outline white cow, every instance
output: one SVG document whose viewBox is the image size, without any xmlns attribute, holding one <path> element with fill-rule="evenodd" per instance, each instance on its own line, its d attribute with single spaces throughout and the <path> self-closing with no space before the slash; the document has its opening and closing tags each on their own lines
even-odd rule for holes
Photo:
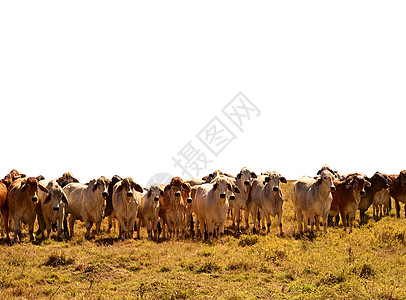
<svg viewBox="0 0 406 300">
<path fill-rule="evenodd" d="M 315 215 L 322 218 L 323 220 L 324 231 L 327 232 L 327 220 L 331 205 L 332 200 L 332 196 L 331 192 L 335 190 L 335 187 L 333 182 L 334 176 L 330 171 L 326 170 L 321 172 L 320 176 L 317 180 L 310 177 L 302 177 L 292 185 L 292 199 L 300 233 L 303 233 L 302 220 L 306 231 L 307 230 L 308 217 L 311 223 L 311 232 L 313 232 L 313 227 L 315 223 Z M 319 223 L 317 222 L 317 228 Z"/>
<path fill-rule="evenodd" d="M 119 225 L 119 238 L 123 239 L 129 238 L 133 238 L 134 226 L 137 217 L 139 205 L 143 191 L 142 187 L 136 183 L 134 181 L 131 177 L 127 177 L 120 181 L 115 184 L 113 190 L 113 196 L 112 200 L 113 206 Z"/>
<path fill-rule="evenodd" d="M 96 223 L 96 234 L 100 236 L 100 226 L 103 219 L 106 203 L 106 198 L 108 194 L 108 187 L 110 180 L 103 176 L 99 178 L 91 180 L 88 184 L 72 183 L 67 184 L 63 189 L 68 199 L 68 203 L 67 210 L 70 214 L 69 225 L 71 233 L 71 237 L 73 237 L 74 233 L 73 229 L 76 218 L 84 222 L 87 230 L 85 236 L 86 238 L 90 236 L 90 231 L 93 223 Z"/>
<path fill-rule="evenodd" d="M 56 180 L 41 180 L 39 183 L 44 186 L 48 189 L 48 193 L 41 191 L 38 192 L 38 200 L 40 205 L 39 222 L 41 232 L 44 237 L 44 230 L 47 230 L 47 239 L 50 235 L 52 223 L 57 222 L 57 239 L 61 238 L 61 232 L 63 221 L 64 223 L 66 205 L 68 204 L 67 197 L 62 188 L 57 182 Z M 64 234 L 62 231 L 62 239 L 66 239 Z"/>
<path fill-rule="evenodd" d="M 208 237 L 208 241 L 211 242 L 211 239 L 217 230 L 220 236 L 221 242 L 224 231 L 224 227 L 229 207 L 229 198 L 233 190 L 232 183 L 225 177 L 223 176 L 216 179 L 215 183 L 211 183 L 203 184 L 197 187 L 192 204 L 194 212 L 196 213 L 197 219 L 200 224 L 200 234 L 203 239 L 204 235 L 204 229 L 207 228 Z"/>
<path fill-rule="evenodd" d="M 277 214 L 278 218 L 278 224 L 280 231 L 280 235 L 283 235 L 282 225 L 283 203 L 283 196 L 282 191 L 280 187 L 280 182 L 287 183 L 286 179 L 276 172 L 267 172 L 267 175 L 262 175 L 253 181 L 251 192 L 250 196 L 253 203 L 252 214 L 253 215 L 254 229 L 256 228 L 258 209 L 260 209 L 261 217 L 266 217 L 267 227 L 267 233 L 269 233 L 271 224 L 270 216 L 275 217 Z"/>
<path fill-rule="evenodd" d="M 158 239 L 158 227 L 157 227 L 159 219 L 159 207 L 160 209 L 159 201 L 161 197 L 161 201 L 164 196 L 164 192 L 162 188 L 157 184 L 153 184 L 149 189 L 147 193 L 142 196 L 139 206 L 138 211 L 137 234 L 137 238 L 140 238 L 140 230 L 141 226 L 146 226 L 149 238 L 152 239 L 152 229 L 154 233 L 154 239 Z"/>
</svg>

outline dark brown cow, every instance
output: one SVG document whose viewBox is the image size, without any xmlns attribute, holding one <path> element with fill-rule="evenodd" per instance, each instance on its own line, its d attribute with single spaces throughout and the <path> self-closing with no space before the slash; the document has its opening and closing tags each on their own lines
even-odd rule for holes
<svg viewBox="0 0 406 300">
<path fill-rule="evenodd" d="M 34 223 L 37 215 L 38 199 L 38 190 L 42 190 L 43 192 L 48 193 L 48 191 L 45 187 L 41 185 L 35 177 L 28 177 L 30 178 L 16 179 L 10 186 L 7 197 L 7 208 L 14 220 L 14 241 L 15 243 L 20 236 L 20 221 L 29 225 L 30 242 L 34 240 L 34 233 L 33 235 Z M 9 239 L 8 222 L 5 222 L 5 224 L 7 239 Z M 5 219 L 8 220 L 8 213 Z"/>
<path fill-rule="evenodd" d="M 59 185 L 59 186 L 63 188 L 65 186 L 70 183 L 75 182 L 75 183 L 79 183 L 79 180 L 74 177 L 73 177 L 72 173 L 69 172 L 65 172 L 62 176 L 56 179 L 56 181 Z"/>
<path fill-rule="evenodd" d="M 392 183 L 390 187 L 390 194 L 394 199 L 395 200 L 396 212 L 398 219 L 400 216 L 400 202 L 404 203 L 405 205 L 405 218 L 406 216 L 406 170 L 404 170 L 400 172 L 398 176 L 390 175 L 391 180 L 392 178 Z"/>
<path fill-rule="evenodd" d="M 355 218 L 356 212 L 362 196 L 366 195 L 365 187 L 370 187 L 371 183 L 361 174 L 354 173 L 347 175 L 343 181 L 336 181 L 334 182 L 336 189 L 332 194 L 333 198 L 331 205 L 330 211 L 330 215 L 334 216 L 340 213 L 344 227 L 344 231 L 349 224 L 349 234 L 352 232 L 353 222 Z M 348 224 L 347 223 L 347 216 L 348 218 Z"/>
<path fill-rule="evenodd" d="M 365 217 L 365 213 L 372 204 L 376 192 L 389 187 L 388 183 L 388 179 L 381 173 L 380 172 L 376 172 L 371 178 L 364 178 L 367 180 L 371 183 L 371 186 L 365 188 L 366 193 L 363 197 L 362 195 L 358 208 L 360 211 L 360 220 L 361 224 L 364 221 Z"/>
</svg>

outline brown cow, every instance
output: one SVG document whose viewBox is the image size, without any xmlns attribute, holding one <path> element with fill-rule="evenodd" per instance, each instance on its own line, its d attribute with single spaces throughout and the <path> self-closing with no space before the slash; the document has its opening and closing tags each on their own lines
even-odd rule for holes
<svg viewBox="0 0 406 300">
<path fill-rule="evenodd" d="M 191 202 L 191 197 L 190 195 L 191 189 L 189 184 L 185 182 L 179 177 L 174 177 L 168 185 L 164 189 L 164 196 L 160 204 L 160 208 L 159 215 L 162 220 L 163 224 L 163 235 L 165 239 L 165 224 L 168 228 L 169 238 L 171 238 L 174 234 L 177 238 L 180 232 L 184 232 L 185 224 L 185 211 L 189 211 L 188 206 Z"/>
<path fill-rule="evenodd" d="M 34 240 L 34 233 L 33 235 L 34 223 L 37 215 L 38 195 L 38 189 L 48 194 L 48 191 L 45 187 L 41 185 L 35 177 L 28 177 L 30 178 L 16 179 L 10 186 L 7 197 L 7 202 L 8 210 L 14 220 L 14 242 L 16 242 L 18 237 L 21 239 L 20 225 L 20 221 L 29 225 L 30 242 Z M 9 239 L 8 226 L 8 222 L 6 222 L 6 231 L 7 239 Z M 8 220 L 8 213 L 5 219 Z"/>
<path fill-rule="evenodd" d="M 352 233 L 353 222 L 355 218 L 356 212 L 362 196 L 366 194 L 365 187 L 370 187 L 371 183 L 365 179 L 363 175 L 357 173 L 353 173 L 346 176 L 346 178 L 342 181 L 335 181 L 334 183 L 336 190 L 332 193 L 333 199 L 331 205 L 330 211 L 330 215 L 334 216 L 340 213 L 344 227 L 345 232 L 346 231 L 347 225 L 347 218 L 348 216 L 349 233 Z"/>
<path fill-rule="evenodd" d="M 400 202 L 405 203 L 405 218 L 406 216 L 406 170 L 402 170 L 397 177 L 391 175 L 390 178 L 392 179 L 392 183 L 390 187 L 390 196 L 394 198 L 396 207 L 396 214 L 399 219 L 400 215 Z"/>
<path fill-rule="evenodd" d="M 2 217 L 1 232 L 3 237 L 3 229 L 6 225 L 5 223 L 7 219 L 7 214 L 6 216 L 7 211 L 6 202 L 8 188 L 11 183 L 11 180 L 9 179 L 4 179 L 0 180 L 0 206 Z"/>
</svg>

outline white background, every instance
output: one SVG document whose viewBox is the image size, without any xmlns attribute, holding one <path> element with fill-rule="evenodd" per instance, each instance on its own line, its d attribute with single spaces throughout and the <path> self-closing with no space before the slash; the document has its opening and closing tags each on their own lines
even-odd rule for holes
<svg viewBox="0 0 406 300">
<path fill-rule="evenodd" d="M 406 167 L 405 157 L 406 35 L 405 1 L 205 1 L 200 3 L 189 1 L 34 1 L 7 1 L 0 4 L 0 120 L 2 139 L 0 150 L 0 178 L 14 168 L 30 176 L 57 177 L 68 170 L 82 182 L 103 175 L 131 176 L 142 185 L 153 175 L 162 171 L 181 176 L 180 169 L 173 166 L 172 159 L 189 140 L 196 141 L 196 135 L 241 90 L 262 112 L 260 116 L 247 123 L 243 131 L 207 168 L 203 175 L 219 168 L 235 175 L 245 165 L 256 171 L 276 170 L 291 180 L 305 174 L 312 175 L 325 163 L 342 172 L 359 171 L 371 175 L 376 171 L 397 173 Z"/>
</svg>

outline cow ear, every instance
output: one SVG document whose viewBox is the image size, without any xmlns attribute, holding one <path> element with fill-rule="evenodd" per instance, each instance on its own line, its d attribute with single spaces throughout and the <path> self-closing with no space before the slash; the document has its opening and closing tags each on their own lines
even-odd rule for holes
<svg viewBox="0 0 406 300">
<path fill-rule="evenodd" d="M 22 183 L 21 181 L 20 190 L 23 191 L 26 189 L 26 183 L 24 180 Z"/>
<path fill-rule="evenodd" d="M 399 182 L 400 180 L 400 176 L 398 176 L 395 181 L 395 182 Z"/>
<path fill-rule="evenodd" d="M 228 183 L 227 186 L 228 190 L 231 191 L 232 191 L 232 187 L 230 183 Z"/>
<path fill-rule="evenodd" d="M 48 193 L 48 189 L 41 184 L 38 184 L 38 188 L 42 191 L 46 193 Z"/>
<path fill-rule="evenodd" d="M 256 178 L 257 178 L 257 175 L 253 172 L 249 173 L 251 174 L 251 177 Z"/>
<path fill-rule="evenodd" d="M 46 204 L 51 201 L 52 197 L 51 193 L 48 193 L 45 198 L 43 204 Z"/>
<path fill-rule="evenodd" d="M 97 190 L 98 184 L 99 183 L 97 183 L 93 185 L 92 190 L 94 192 Z"/>
<path fill-rule="evenodd" d="M 134 182 L 133 186 L 135 190 L 136 191 L 142 193 L 143 193 L 143 188 L 138 184 Z"/>
<path fill-rule="evenodd" d="M 321 177 L 317 179 L 315 183 L 316 186 L 320 185 L 322 182 L 322 178 Z"/>
<path fill-rule="evenodd" d="M 124 182 L 120 181 L 117 183 L 117 187 L 116 192 L 119 193 L 122 191 L 123 187 L 123 183 Z"/>
<path fill-rule="evenodd" d="M 349 181 L 346 185 L 346 189 L 348 189 L 352 188 L 354 184 L 354 180 L 353 179 Z"/>
<path fill-rule="evenodd" d="M 367 187 L 371 187 L 371 183 L 369 181 L 365 180 L 365 186 Z"/>
<path fill-rule="evenodd" d="M 67 206 L 68 205 L 68 201 L 66 196 L 63 192 L 62 198 L 62 202 Z"/>
<path fill-rule="evenodd" d="M 223 174 L 226 176 L 232 178 L 233 178 L 235 177 L 229 174 L 225 173 Z"/>
<path fill-rule="evenodd" d="M 267 184 L 270 180 L 270 177 L 268 176 L 266 178 L 265 176 L 265 181 Z"/>
<path fill-rule="evenodd" d="M 202 180 L 206 180 L 208 176 L 204 176 L 203 178 L 202 176 Z"/>
<path fill-rule="evenodd" d="M 237 179 L 241 179 L 242 174 L 240 173 L 238 173 L 236 177 Z"/>
<path fill-rule="evenodd" d="M 184 183 L 182 185 L 182 189 L 186 190 L 186 191 L 190 192 L 190 186 L 188 184 Z"/>
<path fill-rule="evenodd" d="M 160 192 L 159 192 L 162 198 L 163 196 L 164 198 L 164 191 L 160 189 Z"/>
<path fill-rule="evenodd" d="M 151 187 L 148 191 L 147 196 L 147 198 L 151 198 L 150 197 L 152 193 L 152 191 Z"/>
<path fill-rule="evenodd" d="M 166 186 L 165 185 L 164 192 L 166 192 L 171 190 L 171 185 L 170 184 Z"/>
<path fill-rule="evenodd" d="M 217 181 L 213 186 L 213 190 L 216 190 L 218 186 L 218 185 Z"/>
<path fill-rule="evenodd" d="M 236 193 L 240 193 L 240 191 L 237 186 L 234 186 L 234 192 Z"/>
<path fill-rule="evenodd" d="M 280 180 L 282 183 L 287 183 L 287 181 L 285 177 L 281 177 Z"/>
</svg>

